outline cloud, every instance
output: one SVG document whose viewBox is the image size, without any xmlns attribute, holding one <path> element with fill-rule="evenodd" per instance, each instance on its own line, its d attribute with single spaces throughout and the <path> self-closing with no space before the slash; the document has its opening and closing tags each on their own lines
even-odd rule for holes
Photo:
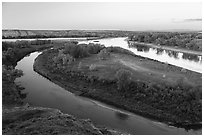
<svg viewBox="0 0 204 137">
<path fill-rule="evenodd" d="M 197 22 L 200 21 L 198 22 L 202 21 L 202 18 L 198 18 L 196 19 L 185 19 L 182 21 L 187 22 Z"/>
<path fill-rule="evenodd" d="M 171 21 L 174 23 L 178 23 L 191 22 L 202 22 L 202 18 L 196 18 L 194 19 L 191 18 L 187 19 L 172 19 Z"/>
</svg>

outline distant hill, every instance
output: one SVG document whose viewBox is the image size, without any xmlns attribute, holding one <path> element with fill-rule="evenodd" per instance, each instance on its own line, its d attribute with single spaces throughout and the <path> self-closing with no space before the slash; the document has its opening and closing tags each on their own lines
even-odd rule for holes
<svg viewBox="0 0 204 137">
<path fill-rule="evenodd" d="M 112 37 L 125 36 L 129 35 L 126 33 L 129 31 L 111 30 L 2 30 L 2 38 L 39 38 L 56 37 Z"/>
<path fill-rule="evenodd" d="M 147 32 L 184 32 L 189 33 L 194 32 L 203 32 L 201 31 L 181 31 L 177 30 L 173 31 L 150 31 L 152 30 L 146 31 L 131 31 L 113 30 L 2 30 L 2 37 L 3 39 L 14 38 L 43 38 L 68 37 L 124 37 L 132 35 L 136 33 Z"/>
<path fill-rule="evenodd" d="M 90 34 L 83 31 L 73 30 L 3 30 L 2 33 L 2 37 L 5 38 L 25 38 L 42 37 L 60 37 L 73 36 L 77 36 L 81 35 L 82 36 L 88 35 Z M 89 36 L 96 36 L 93 34 L 91 35 Z"/>
</svg>

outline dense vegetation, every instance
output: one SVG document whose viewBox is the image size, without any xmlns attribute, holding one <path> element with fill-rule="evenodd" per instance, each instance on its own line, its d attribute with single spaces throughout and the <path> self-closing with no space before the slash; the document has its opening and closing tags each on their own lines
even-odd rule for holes
<svg viewBox="0 0 204 137">
<path fill-rule="evenodd" d="M 131 78 L 127 78 L 127 76 L 122 76 L 124 77 L 119 80 L 125 82 L 123 89 L 123 94 L 124 94 L 126 98 L 131 98 L 133 99 L 142 101 L 142 102 L 160 110 L 168 112 L 181 118 L 182 119 L 184 119 L 189 122 L 201 122 L 202 114 L 202 87 L 192 87 L 181 82 L 177 83 L 179 84 L 175 86 L 170 86 L 164 83 L 162 84 L 148 84 L 144 82 L 132 82 L 134 81 L 127 83 L 127 81 Z M 128 76 L 130 75 L 126 72 L 125 75 L 128 74 Z M 121 86 L 121 82 L 120 81 L 120 85 L 117 86 Z"/>
<path fill-rule="evenodd" d="M 91 55 L 92 54 L 97 54 L 100 50 L 104 48 L 104 46 L 99 44 L 93 45 L 95 44 L 78 44 L 75 42 L 69 42 L 65 44 L 64 43 L 64 47 L 59 47 L 57 48 L 59 51 L 57 55 L 57 56 L 54 57 L 53 60 L 55 66 L 53 67 L 62 68 L 62 67 L 64 68 L 65 66 L 70 64 L 75 61 L 75 59 L 87 57 Z"/>
<path fill-rule="evenodd" d="M 21 91 L 22 87 L 19 87 L 21 86 L 15 84 L 14 81 L 17 77 L 19 77 L 23 75 L 23 72 L 20 70 L 15 69 L 11 66 L 7 66 L 3 65 L 2 68 L 2 104 L 5 105 L 16 105 L 16 104 L 20 105 L 22 103 L 21 100 L 23 98 L 27 95 L 26 94 L 22 94 Z"/>
<path fill-rule="evenodd" d="M 159 45 L 164 45 L 174 47 L 185 48 L 191 50 L 201 51 L 202 49 L 202 34 L 198 33 L 188 33 L 170 32 L 144 32 L 142 33 L 137 33 L 129 36 L 129 40 L 134 41 L 142 42 L 147 43 L 153 43 Z"/>
<path fill-rule="evenodd" d="M 117 82 L 117 90 L 121 92 L 128 92 L 129 90 L 129 86 L 131 82 L 131 72 L 127 70 L 123 69 L 119 69 L 121 70 L 118 70 L 116 74 Z"/>
<path fill-rule="evenodd" d="M 51 41 L 49 40 L 35 40 L 33 41 L 24 41 L 8 42 L 2 42 L 2 60 L 3 64 L 8 65 L 6 66 L 13 65 L 11 66 L 16 65 L 17 61 L 18 61 L 22 58 L 29 53 L 34 52 L 32 51 L 41 50 L 50 47 Z"/>
<path fill-rule="evenodd" d="M 44 64 L 48 71 L 52 73 L 54 79 L 58 81 L 66 81 L 66 83 L 72 83 L 73 80 L 76 85 L 76 81 L 81 83 L 78 87 L 81 87 L 82 95 L 91 97 L 95 97 L 99 94 L 96 90 L 106 89 L 99 95 L 102 97 L 111 94 L 113 100 L 124 99 L 132 105 L 129 106 L 135 105 L 139 102 L 147 105 L 156 112 L 156 109 L 160 113 L 167 114 L 171 114 L 174 124 L 177 122 L 181 125 L 186 125 L 194 123 L 198 123 L 202 121 L 202 87 L 198 86 L 194 87 L 187 84 L 181 79 L 177 83 L 177 85 L 170 85 L 164 82 L 160 83 L 155 82 L 150 83 L 143 81 L 136 81 L 132 80 L 131 76 L 131 72 L 125 69 L 118 70 L 114 79 L 102 79 L 98 77 L 94 76 L 90 76 L 86 73 L 94 72 L 97 71 L 97 66 L 91 63 L 86 72 L 80 71 L 82 67 L 81 62 L 78 63 L 78 69 L 72 69 L 72 64 L 74 64 L 83 58 L 86 58 L 97 54 L 100 60 L 105 60 L 109 57 L 111 53 L 120 53 L 124 54 L 133 55 L 132 53 L 124 49 L 116 47 L 111 47 L 105 48 L 101 45 L 89 45 L 83 44 L 83 45 L 71 43 L 59 49 L 55 49 L 48 51 Z M 119 101 L 114 104 L 121 104 Z M 158 114 L 157 118 L 162 116 Z M 90 89 L 93 88 L 95 92 Z M 98 96 L 97 99 L 101 99 Z"/>
<path fill-rule="evenodd" d="M 21 85 L 16 85 L 14 82 L 16 78 L 22 76 L 22 71 L 14 68 L 18 61 L 28 54 L 35 51 L 44 49 L 52 46 L 50 41 L 45 40 L 45 41 L 40 40 L 37 40 L 33 41 L 26 41 L 6 42 L 2 42 L 2 95 L 3 105 L 18 105 L 22 103 L 21 100 L 23 98 L 27 95 L 26 94 L 22 94 L 21 91 L 22 87 L 19 86 Z"/>
</svg>

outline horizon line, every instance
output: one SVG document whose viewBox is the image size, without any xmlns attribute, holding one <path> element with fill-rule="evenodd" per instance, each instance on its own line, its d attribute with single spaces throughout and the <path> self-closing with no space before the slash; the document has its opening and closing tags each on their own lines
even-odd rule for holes
<svg viewBox="0 0 204 137">
<path fill-rule="evenodd" d="M 200 30 L 196 29 L 171 29 L 155 30 L 130 30 L 114 29 L 18 29 L 14 28 L 10 29 L 3 29 L 2 27 L 2 31 L 9 30 L 17 30 L 32 31 L 38 30 L 41 31 L 39 30 L 43 31 L 47 31 L 45 30 L 50 31 L 69 31 L 67 30 L 71 31 L 69 30 L 74 31 L 132 31 L 136 32 L 135 31 L 139 32 L 143 31 L 147 32 L 146 31 L 152 32 L 163 31 L 197 31 L 202 32 L 202 28 L 201 30 L 199 29 Z"/>
</svg>

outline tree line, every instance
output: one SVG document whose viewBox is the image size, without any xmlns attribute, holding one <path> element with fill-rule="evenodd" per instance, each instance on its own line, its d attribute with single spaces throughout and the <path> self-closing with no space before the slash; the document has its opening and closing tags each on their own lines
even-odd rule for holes
<svg viewBox="0 0 204 137">
<path fill-rule="evenodd" d="M 163 45 L 175 47 L 184 48 L 191 50 L 201 51 L 202 49 L 202 34 L 198 33 L 188 33 L 170 32 L 140 32 L 142 33 L 138 33 L 130 35 L 129 38 L 130 41 L 135 41 L 147 43 L 151 43 L 159 45 Z"/>
</svg>

